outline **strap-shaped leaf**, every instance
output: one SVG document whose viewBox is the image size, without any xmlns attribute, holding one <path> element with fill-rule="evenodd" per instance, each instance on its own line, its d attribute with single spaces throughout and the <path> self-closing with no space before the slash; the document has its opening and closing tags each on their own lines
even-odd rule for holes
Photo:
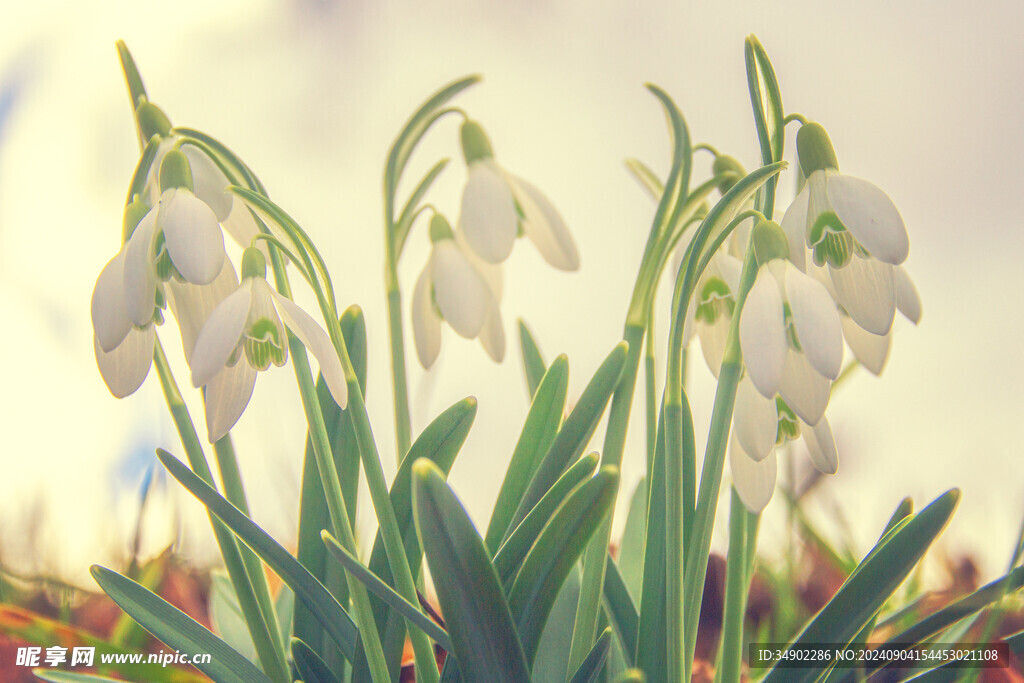
<svg viewBox="0 0 1024 683">
<path fill-rule="evenodd" d="M 518 526 L 494 555 L 493 564 L 507 594 L 510 590 L 517 573 L 537 539 L 556 511 L 571 493 L 587 479 L 592 476 L 597 467 L 599 458 L 595 452 L 583 457 L 566 471 Z"/>
<path fill-rule="evenodd" d="M 959 490 L 953 489 L 938 498 L 916 515 L 898 524 L 879 542 L 821 611 L 807 625 L 794 641 L 792 647 L 809 647 L 815 643 L 849 643 L 877 612 L 910 572 L 945 526 L 952 515 L 959 500 Z M 810 669 L 785 669 L 773 668 L 765 678 L 766 683 L 782 681 L 797 683 L 816 680 L 818 673 Z"/>
<path fill-rule="evenodd" d="M 292 658 L 300 678 L 305 683 L 342 683 L 332 672 L 323 659 L 304 642 L 297 638 L 291 638 L 291 645 Z"/>
<path fill-rule="evenodd" d="M 498 683 L 525 683 L 530 680 L 529 667 L 507 602 L 482 540 L 461 504 L 446 483 L 442 472 L 428 460 L 420 459 L 413 466 L 413 498 L 416 523 L 452 644 L 452 653 L 465 680 Z"/>
<path fill-rule="evenodd" d="M 518 322 L 519 336 L 524 370 L 529 396 L 534 396 L 546 370 L 546 365 L 532 332 L 521 318 Z"/>
<path fill-rule="evenodd" d="M 641 161 L 635 158 L 629 158 L 625 161 L 625 165 L 630 172 L 637 180 L 641 186 L 655 201 L 659 201 L 664 191 L 664 184 L 654 171 Z"/>
<path fill-rule="evenodd" d="M 517 625 L 519 636 L 528 661 L 532 664 L 544 625 L 559 590 L 569 572 L 584 551 L 590 539 L 607 515 L 614 502 L 619 477 L 617 467 L 603 466 L 596 475 L 573 491 L 547 524 L 526 558 L 509 595 L 508 604 Z"/>
<path fill-rule="evenodd" d="M 616 563 L 609 555 L 606 562 L 606 570 L 604 588 L 604 596 L 609 620 L 619 639 L 628 666 L 634 666 L 636 659 L 639 618 L 636 606 Z"/>
<path fill-rule="evenodd" d="M 510 525 L 524 493 L 556 436 L 561 423 L 568 387 L 568 358 L 561 354 L 553 361 L 532 393 L 533 399 L 519 439 L 497 497 L 485 537 L 488 549 L 494 553 L 511 532 Z"/>
<path fill-rule="evenodd" d="M 413 443 L 392 483 L 390 497 L 413 575 L 419 573 L 423 553 L 415 529 L 412 507 L 412 467 L 418 458 L 427 458 L 447 475 L 472 426 L 478 405 L 474 398 L 467 398 L 456 403 L 443 412 L 427 427 Z M 405 619 L 372 594 L 370 599 L 386 659 L 392 678 L 397 680 L 400 671 L 402 655 L 406 637 Z M 393 585 L 393 580 L 382 537 L 378 531 L 367 568 L 387 585 Z M 357 660 L 353 675 L 353 681 L 370 681 L 369 672 L 362 657 L 362 664 Z"/>
<path fill-rule="evenodd" d="M 356 653 L 357 628 L 348 614 L 322 584 L 286 550 L 261 528 L 200 479 L 180 461 L 162 449 L 158 449 L 157 456 L 170 473 L 264 561 L 294 591 L 297 598 L 305 604 L 350 661 L 354 660 Z"/>
<path fill-rule="evenodd" d="M 649 675 L 651 680 L 666 680 L 668 676 L 668 659 L 666 629 L 667 614 L 665 605 L 666 579 L 666 537 L 665 470 L 664 407 L 658 425 L 652 469 L 650 474 L 649 500 L 647 514 L 646 536 L 637 642 L 635 653 L 637 666 Z"/>
<path fill-rule="evenodd" d="M 346 550 L 325 529 L 322 533 L 323 542 L 334 557 L 342 566 L 374 594 L 407 619 L 411 621 L 447 651 L 451 651 L 452 647 L 446 631 L 429 617 L 417 606 L 412 604 L 373 574 L 357 559 Z"/>
<path fill-rule="evenodd" d="M 231 648 L 218 637 L 186 614 L 144 587 L 113 571 L 94 564 L 90 570 L 95 580 L 109 597 L 151 634 L 169 647 L 185 652 L 210 654 L 210 662 L 193 664 L 196 668 L 220 683 L 269 683 L 270 679 L 245 657 Z"/>
<path fill-rule="evenodd" d="M 607 659 L 612 641 L 612 629 L 609 627 L 604 630 L 589 653 L 571 679 L 570 683 L 596 683 Z"/>
<path fill-rule="evenodd" d="M 582 393 L 578 402 L 562 426 L 536 472 L 519 504 L 510 526 L 514 527 L 520 523 L 558 479 L 569 465 L 578 459 L 593 435 L 607 404 L 619 381 L 626 362 L 628 345 L 621 341 L 603 361 Z"/>
<path fill-rule="evenodd" d="M 755 124 L 761 148 L 762 165 L 765 165 L 782 160 L 785 137 L 784 132 L 784 116 L 780 91 L 773 68 L 764 48 L 755 36 L 751 35 L 745 41 L 745 58 L 749 92 L 754 114 Z M 770 220 L 773 216 L 776 178 L 771 178 L 760 192 L 756 207 Z"/>
</svg>

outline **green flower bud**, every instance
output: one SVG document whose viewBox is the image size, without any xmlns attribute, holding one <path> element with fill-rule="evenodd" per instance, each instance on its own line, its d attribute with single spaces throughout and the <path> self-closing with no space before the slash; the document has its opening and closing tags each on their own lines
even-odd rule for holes
<svg viewBox="0 0 1024 683">
<path fill-rule="evenodd" d="M 193 192 L 193 180 L 190 165 L 184 154 L 179 149 L 173 149 L 166 154 L 162 160 L 159 172 L 159 177 L 161 192 L 174 188 L 185 188 Z"/>
<path fill-rule="evenodd" d="M 482 127 L 474 121 L 468 120 L 462 126 L 460 131 L 462 148 L 465 160 L 468 165 L 477 160 L 493 158 L 494 154 L 488 138 Z"/>
<path fill-rule="evenodd" d="M 143 202 L 137 195 L 125 208 L 122 227 L 122 244 L 126 244 L 143 218 L 150 211 L 150 207 Z"/>
<path fill-rule="evenodd" d="M 730 173 L 734 175 L 722 180 L 719 186 L 719 190 L 723 195 L 730 190 L 734 184 L 747 175 L 746 171 L 742 165 L 733 157 L 726 155 L 717 155 L 712 166 L 712 173 L 716 176 L 723 173 Z"/>
<path fill-rule="evenodd" d="M 451 226 L 445 217 L 439 213 L 435 213 L 431 220 L 429 228 L 430 239 L 432 244 L 447 239 L 454 239 L 454 235 Z"/>
<path fill-rule="evenodd" d="M 754 228 L 751 234 L 751 238 L 758 266 L 761 266 L 774 259 L 786 259 L 789 255 L 789 245 L 787 237 L 781 226 L 773 221 L 761 221 Z"/>
<path fill-rule="evenodd" d="M 165 113 L 157 106 L 147 100 L 143 99 L 138 106 L 136 110 L 136 119 L 144 141 L 147 141 L 155 135 L 166 137 L 169 133 L 171 128 L 171 124 Z"/>
<path fill-rule="evenodd" d="M 811 122 L 801 126 L 797 135 L 797 146 L 800 165 L 805 177 L 809 177 L 815 170 L 838 170 L 838 164 L 833 146 L 826 131 L 820 124 Z"/>
<path fill-rule="evenodd" d="M 253 277 L 266 278 L 266 261 L 262 252 L 258 249 L 254 247 L 248 247 L 244 250 L 241 265 L 241 269 L 242 279 Z"/>
</svg>

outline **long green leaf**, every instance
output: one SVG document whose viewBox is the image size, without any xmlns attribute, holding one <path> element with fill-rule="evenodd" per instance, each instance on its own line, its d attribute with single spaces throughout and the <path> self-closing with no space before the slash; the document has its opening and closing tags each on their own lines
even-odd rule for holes
<svg viewBox="0 0 1024 683">
<path fill-rule="evenodd" d="M 543 628 L 558 591 L 572 567 L 581 556 L 589 541 L 609 512 L 614 502 L 618 481 L 618 468 L 604 465 L 595 476 L 576 489 L 555 512 L 527 556 L 511 590 L 508 601 L 509 608 L 516 622 L 520 639 L 528 662 L 532 664 Z"/>
<path fill-rule="evenodd" d="M 407 619 L 412 622 L 447 651 L 452 651 L 451 643 L 445 630 L 422 612 L 419 607 L 410 603 L 392 588 L 382 581 L 346 550 L 325 530 L 322 534 L 323 541 L 328 549 L 339 563 L 374 594 Z"/>
<path fill-rule="evenodd" d="M 612 641 L 612 629 L 609 627 L 604 630 L 587 656 L 571 679 L 570 683 L 596 683 L 607 659 Z"/>
<path fill-rule="evenodd" d="M 784 132 L 784 116 L 780 91 L 773 68 L 763 47 L 755 36 L 749 35 L 745 43 L 745 58 L 749 92 L 754 114 L 755 124 L 761 148 L 762 164 L 765 165 L 782 160 L 785 137 Z M 773 218 L 776 178 L 772 177 L 759 192 L 757 207 L 768 219 Z"/>
<path fill-rule="evenodd" d="M 489 681 L 495 683 L 526 683 L 530 680 L 529 667 L 509 607 L 483 542 L 461 504 L 446 483 L 442 471 L 427 460 L 421 458 L 413 465 L 413 498 L 416 524 L 431 572 L 459 669 L 466 681 Z"/>
<path fill-rule="evenodd" d="M 291 643 L 292 658 L 300 678 L 305 683 L 341 683 L 337 676 L 335 676 L 324 660 L 304 642 L 297 638 L 292 638 Z"/>
<path fill-rule="evenodd" d="M 494 555 L 493 564 L 507 594 L 510 590 L 519 569 L 539 536 L 563 502 L 587 479 L 592 476 L 597 467 L 599 458 L 595 452 L 583 457 L 569 468 L 513 532 Z"/>
<path fill-rule="evenodd" d="M 618 555 L 618 567 L 631 596 L 640 596 L 642 587 L 647 518 L 648 498 L 648 481 L 646 477 L 639 481 L 631 498 Z M 657 444 L 657 437 L 655 433 L 653 444 Z M 656 428 L 657 418 L 653 420 Z"/>
<path fill-rule="evenodd" d="M 524 321 L 520 318 L 518 326 L 521 352 L 528 392 L 531 397 L 535 396 L 538 387 L 546 371 L 546 366 L 541 353 L 533 335 Z"/>
<path fill-rule="evenodd" d="M 109 597 L 151 634 L 169 647 L 185 652 L 211 654 L 210 663 L 195 663 L 195 667 L 219 683 L 269 683 L 270 679 L 245 657 L 231 648 L 218 637 L 183 612 L 139 584 L 113 571 L 94 564 L 90 570 L 95 580 Z"/>
<path fill-rule="evenodd" d="M 622 575 L 614 560 L 608 555 L 604 586 L 604 597 L 610 622 L 621 644 L 627 665 L 632 666 L 636 664 L 636 659 L 639 618 L 635 604 Z"/>
<path fill-rule="evenodd" d="M 447 476 L 472 426 L 477 410 L 477 400 L 470 397 L 456 403 L 440 414 L 431 424 L 427 426 L 411 446 L 391 485 L 390 496 L 412 573 L 418 573 L 421 565 L 422 551 L 415 529 L 412 505 L 412 468 L 417 459 L 428 458 Z M 370 598 L 389 670 L 394 681 L 400 673 L 402 655 L 406 638 L 405 619 L 372 594 Z M 369 570 L 387 584 L 393 586 L 393 579 L 382 536 L 378 531 L 370 557 Z M 364 663 L 357 663 L 353 673 L 353 681 L 369 681 L 369 672 Z"/>
<path fill-rule="evenodd" d="M 568 386 L 568 358 L 560 354 L 544 374 L 532 396 L 533 400 L 493 509 L 485 538 L 488 549 L 494 553 L 511 531 L 510 525 L 524 493 L 556 436 L 561 422 Z"/>
<path fill-rule="evenodd" d="M 180 461 L 162 449 L 157 450 L 158 457 L 168 471 L 177 480 L 227 526 L 236 536 L 253 550 L 295 593 L 296 597 L 304 603 L 349 660 L 354 662 L 356 651 L 357 628 L 348 614 L 322 584 L 286 550 L 261 528 L 200 479 Z"/>
<path fill-rule="evenodd" d="M 519 504 L 510 527 L 517 526 L 557 480 L 571 463 L 577 460 L 592 437 L 608 402 L 620 379 L 627 357 L 628 344 L 620 342 L 604 360 L 582 393 L 578 402 L 562 426 L 536 472 Z"/>
<path fill-rule="evenodd" d="M 959 490 L 953 489 L 937 499 L 915 516 L 895 526 L 876 546 L 821 611 L 808 624 L 794 641 L 792 647 L 810 647 L 815 643 L 849 643 L 882 606 L 907 576 L 948 522 L 959 500 Z M 766 683 L 782 681 L 797 683 L 816 680 L 818 673 L 810 669 L 785 669 L 773 668 L 765 678 Z"/>
<path fill-rule="evenodd" d="M 656 201 L 659 201 L 664 191 L 664 185 L 660 178 L 646 165 L 640 160 L 634 158 L 630 158 L 625 161 L 626 167 L 630 172 L 638 181 L 643 189 Z"/>
<path fill-rule="evenodd" d="M 342 574 L 327 563 L 326 549 L 320 539 L 320 530 L 331 527 L 327 502 L 313 450 L 312 439 L 307 435 L 303 464 L 298 531 L 297 560 L 333 594 L 342 606 L 348 605 L 348 589 Z M 358 493 L 359 469 L 359 453 L 351 422 L 346 411 L 342 410 L 334 400 L 321 374 L 317 381 L 316 389 L 349 517 L 350 525 L 354 527 Z M 359 383 L 364 392 L 366 387 L 367 341 L 364 316 L 358 306 L 352 306 L 340 317 L 340 326 Z M 332 652 L 323 627 L 301 600 L 296 606 L 293 630 L 295 636 L 325 661 L 337 664 L 337 653 Z"/>
<path fill-rule="evenodd" d="M 649 501 L 647 511 L 646 537 L 637 642 L 635 653 L 637 666 L 645 672 L 651 680 L 668 680 L 668 661 L 666 629 L 665 585 L 666 581 L 665 484 L 665 466 L 664 407 L 658 425 L 652 469 L 650 473 Z"/>
</svg>

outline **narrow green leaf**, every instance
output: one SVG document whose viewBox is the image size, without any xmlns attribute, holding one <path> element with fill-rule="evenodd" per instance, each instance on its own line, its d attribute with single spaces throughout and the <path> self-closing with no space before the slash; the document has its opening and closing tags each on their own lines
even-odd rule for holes
<svg viewBox="0 0 1024 683">
<path fill-rule="evenodd" d="M 95 580 L 109 597 L 151 634 L 169 647 L 186 652 L 211 654 L 210 663 L 196 663 L 195 667 L 219 683 L 251 683 L 270 682 L 269 678 L 252 663 L 203 626 L 184 613 L 144 587 L 117 573 L 94 564 L 90 570 Z"/>
<path fill-rule="evenodd" d="M 821 611 L 807 625 L 794 641 L 793 647 L 802 647 L 817 643 L 849 643 L 872 617 L 876 615 L 886 601 L 907 576 L 945 526 L 955 510 L 960 495 L 958 489 L 953 489 L 937 499 L 915 516 L 895 526 L 876 546 Z M 809 669 L 777 669 L 771 669 L 764 680 L 768 683 L 783 681 L 798 683 L 816 680 L 818 673 Z"/>
<path fill-rule="evenodd" d="M 261 528 L 200 479 L 180 461 L 162 449 L 158 449 L 157 454 L 164 466 L 179 482 L 227 526 L 236 536 L 253 550 L 295 593 L 297 598 L 305 604 L 350 661 L 355 660 L 357 628 L 345 610 L 317 579 L 290 554 Z"/>
<path fill-rule="evenodd" d="M 541 461 L 553 442 L 560 426 L 568 387 L 568 358 L 564 355 L 559 355 L 543 375 L 536 390 L 520 436 L 497 497 L 485 537 L 488 549 L 494 553 L 511 531 L 510 524 L 521 500 Z"/>
<path fill-rule="evenodd" d="M 646 537 L 648 491 L 647 478 L 643 477 L 640 481 L 634 491 L 629 507 L 618 555 L 618 566 L 623 580 L 631 596 L 640 596 L 642 589 L 645 545 Z M 655 433 L 654 444 L 658 443 Z M 655 418 L 654 423 L 656 428 L 657 421 Z"/>
<path fill-rule="evenodd" d="M 419 606 L 412 604 L 381 580 L 346 550 L 325 529 L 322 533 L 322 539 L 328 549 L 339 563 L 374 594 L 407 619 L 413 622 L 425 633 L 447 651 L 452 651 L 451 643 L 445 630 L 422 612 Z"/>
<path fill-rule="evenodd" d="M 125 683 L 120 679 L 114 679 L 97 675 L 79 673 L 50 669 L 38 668 L 32 670 L 33 675 L 42 680 L 51 683 Z"/>
<path fill-rule="evenodd" d="M 543 530 L 561 505 L 584 481 L 592 476 L 597 467 L 599 459 L 595 452 L 581 458 L 566 471 L 517 527 L 494 555 L 493 564 L 498 574 L 504 590 L 508 593 L 523 562 Z"/>
<path fill-rule="evenodd" d="M 209 614 L 213 631 L 221 637 L 228 645 L 254 663 L 259 663 L 253 640 L 240 607 L 237 595 L 228 575 L 224 572 L 216 571 L 211 578 L 209 605 Z"/>
<path fill-rule="evenodd" d="M 660 178 L 651 169 L 638 159 L 630 158 L 625 161 L 626 167 L 630 172 L 638 181 L 643 189 L 656 201 L 659 201 L 664 191 L 664 185 Z"/>
<path fill-rule="evenodd" d="M 604 630 L 587 656 L 571 679 L 570 683 L 596 683 L 608 657 L 612 639 L 612 629 L 609 627 Z"/>
<path fill-rule="evenodd" d="M 341 683 L 321 657 L 304 642 L 297 638 L 291 638 L 291 648 L 292 658 L 300 678 L 305 683 Z"/>
<path fill-rule="evenodd" d="M 446 483 L 442 472 L 428 460 L 420 459 L 413 466 L 413 500 L 416 523 L 452 644 L 452 652 L 466 681 L 489 681 L 495 683 L 525 683 L 530 680 L 529 669 L 509 607 L 483 542 L 461 504 Z"/>
<path fill-rule="evenodd" d="M 643 672 L 639 669 L 630 669 L 625 671 L 615 679 L 615 683 L 643 683 L 647 680 Z"/>
<path fill-rule="evenodd" d="M 528 392 L 531 397 L 535 396 L 539 385 L 546 371 L 546 365 L 533 335 L 524 321 L 520 318 L 518 325 L 521 351 Z"/>
<path fill-rule="evenodd" d="M 593 435 L 607 404 L 621 377 L 626 362 L 628 345 L 621 341 L 605 359 L 581 395 L 576 405 L 562 426 L 536 472 L 520 502 L 510 527 L 518 525 L 556 481 L 570 464 L 578 459 Z"/>
<path fill-rule="evenodd" d="M 665 522 L 666 518 L 664 412 L 663 406 L 659 421 L 652 469 L 650 473 L 649 501 L 647 511 L 646 537 L 637 642 L 635 653 L 637 666 L 655 681 L 668 679 L 668 659 L 666 629 L 667 614 L 665 605 L 666 579 L 666 541 Z"/>
<path fill-rule="evenodd" d="M 395 251 L 396 255 L 401 255 L 404 245 L 419 208 L 419 203 L 436 179 L 448 164 L 451 159 L 443 158 L 436 163 L 424 176 L 410 195 L 395 225 L 395 238 L 396 246 Z"/>
<path fill-rule="evenodd" d="M 784 132 L 784 116 L 780 91 L 773 68 L 763 47 L 755 36 L 749 35 L 745 43 L 745 58 L 749 92 L 754 114 L 755 124 L 761 149 L 762 164 L 765 165 L 782 160 L 785 137 Z M 776 179 L 772 177 L 768 181 L 760 192 L 756 206 L 769 220 L 773 217 Z"/>
<path fill-rule="evenodd" d="M 909 517 L 913 514 L 913 502 L 911 498 L 905 497 L 899 504 L 887 523 L 883 531 L 882 538 L 905 519 Z"/>
<path fill-rule="evenodd" d="M 415 529 L 412 505 L 412 467 L 418 458 L 428 458 L 447 476 L 472 426 L 478 405 L 474 398 L 467 398 L 452 405 L 427 426 L 411 446 L 391 485 L 390 498 L 404 543 L 411 570 L 414 576 L 419 572 L 423 554 Z M 386 603 L 372 594 L 370 599 L 389 670 L 393 679 L 397 679 L 400 671 L 402 655 L 406 638 L 406 624 L 403 616 L 390 609 Z M 393 586 L 393 579 L 382 537 L 378 531 L 368 563 L 369 570 L 387 584 Z M 353 679 L 357 681 L 370 680 L 364 659 L 354 667 Z"/>
<path fill-rule="evenodd" d="M 220 141 L 200 131 L 185 127 L 175 127 L 172 132 L 200 141 L 216 154 L 220 161 L 230 166 L 232 170 L 245 184 L 248 188 L 265 196 L 267 195 L 265 188 L 248 166 L 236 154 Z"/>
<path fill-rule="evenodd" d="M 558 591 L 572 567 L 583 553 L 589 541 L 609 512 L 614 502 L 618 481 L 618 468 L 604 465 L 595 476 L 576 489 L 557 510 L 542 532 L 527 556 L 509 594 L 508 605 L 516 623 L 527 661 L 532 664 L 543 628 Z"/>
<path fill-rule="evenodd" d="M 326 499 L 315 456 L 311 437 L 307 435 L 304 454 L 298 529 L 297 560 L 335 596 L 342 606 L 348 605 L 348 589 L 342 573 L 327 563 L 327 552 L 320 538 L 320 530 L 331 527 Z M 339 477 L 342 493 L 349 516 L 350 525 L 354 527 L 358 499 L 359 463 L 358 447 L 347 411 L 343 411 L 334 400 L 321 374 L 317 381 L 316 391 Z M 352 306 L 340 317 L 340 327 L 361 388 L 366 391 L 367 341 L 364 316 L 359 306 Z M 301 600 L 295 607 L 294 635 L 326 661 L 337 663 L 335 653 L 331 653 L 324 628 Z"/>
<path fill-rule="evenodd" d="M 559 681 L 565 678 L 573 633 L 575 618 L 579 597 L 581 577 L 578 564 L 570 572 L 560 590 L 543 631 L 531 672 L 535 681 Z"/>
<path fill-rule="evenodd" d="M 145 87 L 133 58 L 124 41 L 118 40 L 116 44 L 118 52 L 129 93 L 133 116 L 142 99 L 146 97 L 146 92 Z"/>
<path fill-rule="evenodd" d="M 610 622 L 622 646 L 627 665 L 631 666 L 635 665 L 636 659 L 639 618 L 634 601 L 620 572 L 618 567 L 612 558 L 608 555 L 604 586 L 604 597 Z"/>
</svg>

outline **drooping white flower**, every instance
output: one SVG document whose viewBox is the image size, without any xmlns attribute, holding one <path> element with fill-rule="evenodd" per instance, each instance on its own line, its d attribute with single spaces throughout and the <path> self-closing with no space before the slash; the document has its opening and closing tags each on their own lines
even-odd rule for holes
<svg viewBox="0 0 1024 683">
<path fill-rule="evenodd" d="M 206 418 L 209 441 L 213 442 L 223 437 L 235 424 L 249 402 L 257 371 L 269 368 L 271 364 L 281 367 L 287 361 L 288 347 L 287 331 L 291 331 L 317 359 L 329 390 L 338 405 L 344 407 L 347 403 L 347 384 L 336 350 L 324 329 L 296 304 L 272 289 L 265 280 L 266 264 L 262 253 L 254 248 L 247 248 L 243 256 L 242 281 L 236 290 L 222 300 L 199 331 L 190 359 L 193 386 L 206 388 Z"/>
<path fill-rule="evenodd" d="M 711 372 L 717 377 L 720 371 L 731 320 L 734 311 L 742 264 L 737 258 L 719 251 L 710 260 L 695 289 L 694 300 L 688 308 L 688 316 L 692 315 L 692 320 L 688 317 L 684 324 L 684 345 L 696 334 L 700 341 L 702 353 Z"/>
<path fill-rule="evenodd" d="M 500 267 L 484 262 L 470 250 L 461 234 L 453 234 L 447 220 L 437 213 L 432 219 L 430 229 L 432 248 L 427 264 L 417 279 L 414 289 L 411 310 L 413 330 L 418 358 L 425 369 L 431 367 L 436 360 L 440 351 L 442 320 L 447 322 L 460 336 L 470 339 L 479 337 L 485 350 L 492 359 L 499 363 L 503 358 L 505 349 L 505 338 L 499 306 L 501 294 L 501 276 Z"/>
<path fill-rule="evenodd" d="M 478 123 L 466 120 L 461 129 L 462 147 L 468 170 L 468 180 L 463 192 L 459 225 L 471 249 L 484 261 L 494 264 L 504 261 L 509 255 L 517 237 L 524 234 L 532 241 L 545 260 L 553 266 L 562 270 L 571 271 L 579 268 L 579 259 L 575 244 L 562 218 L 548 198 L 530 183 L 505 171 L 495 162 L 492 149 L 485 133 Z"/>
<path fill-rule="evenodd" d="M 792 245 L 793 261 L 804 271 L 804 245 L 810 248 L 814 263 L 827 269 L 838 301 L 857 324 L 873 334 L 884 335 L 890 330 L 896 308 L 895 268 L 907 258 L 909 242 L 903 220 L 891 199 L 881 190 L 867 181 L 839 173 L 834 151 L 826 133 L 819 124 L 809 123 L 801 127 L 797 141 L 801 167 L 807 179 L 806 185 L 786 212 L 783 224 Z"/>
<path fill-rule="evenodd" d="M 854 322 L 850 316 L 844 313 L 842 317 L 843 336 L 855 358 L 862 366 L 873 374 L 880 375 L 885 365 L 891 345 L 892 330 L 883 335 L 877 335 L 867 331 Z M 900 266 L 895 269 L 896 287 L 896 309 L 915 325 L 919 323 L 921 315 L 921 302 L 915 286 L 904 268 Z"/>
</svg>

